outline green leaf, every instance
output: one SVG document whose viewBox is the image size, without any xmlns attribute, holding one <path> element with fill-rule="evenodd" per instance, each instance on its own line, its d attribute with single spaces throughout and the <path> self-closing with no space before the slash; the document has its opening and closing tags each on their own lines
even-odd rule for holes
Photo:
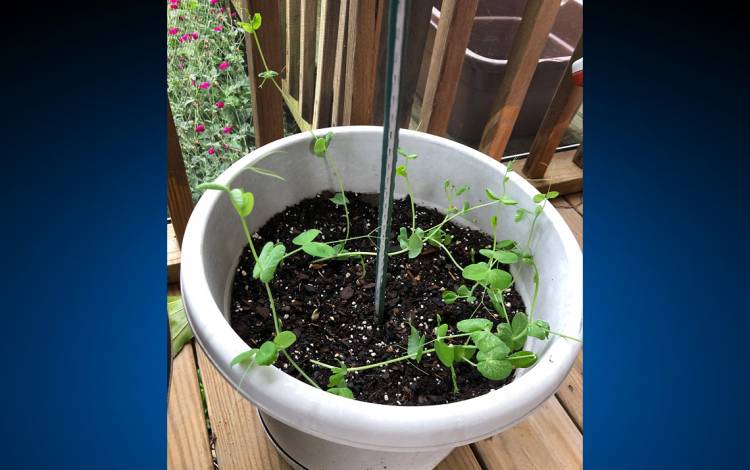
<svg viewBox="0 0 750 470">
<path fill-rule="evenodd" d="M 488 263 L 483 262 L 468 265 L 463 269 L 462 276 L 466 279 L 476 281 L 482 281 L 486 280 L 489 273 L 489 268 Z"/>
<path fill-rule="evenodd" d="M 326 153 L 327 149 L 327 145 L 324 138 L 316 138 L 315 142 L 314 143 L 314 154 L 320 157 L 324 157 Z"/>
<path fill-rule="evenodd" d="M 271 70 L 267 70 L 265 71 L 261 72 L 257 75 L 261 78 L 266 79 L 272 79 L 277 76 L 278 76 L 278 72 Z"/>
<path fill-rule="evenodd" d="M 499 269 L 492 269 L 487 276 L 487 280 L 490 286 L 495 290 L 502 291 L 510 286 L 513 280 L 512 275 L 506 271 Z"/>
<path fill-rule="evenodd" d="M 255 355 L 255 361 L 258 365 L 263 366 L 267 366 L 273 364 L 276 360 L 278 356 L 278 350 L 276 345 L 273 342 L 267 341 L 262 344 L 258 350 Z"/>
<path fill-rule="evenodd" d="M 273 242 L 267 242 L 264 246 L 253 269 L 253 278 L 258 279 L 265 283 L 269 282 L 274 276 L 276 268 L 283 257 L 285 253 L 285 249 L 284 245 L 280 243 L 275 245 Z"/>
<path fill-rule="evenodd" d="M 338 205 L 343 205 L 349 202 L 348 198 L 343 194 L 343 193 L 339 192 L 329 199 L 335 204 Z"/>
<path fill-rule="evenodd" d="M 527 212 L 525 209 L 521 208 L 519 208 L 516 212 L 514 219 L 515 222 L 519 222 L 524 219 Z"/>
<path fill-rule="evenodd" d="M 456 196 L 459 196 L 463 194 L 471 188 L 467 185 L 465 185 L 460 187 L 456 190 Z"/>
<path fill-rule="evenodd" d="M 337 387 L 333 388 L 328 388 L 327 392 L 346 398 L 350 399 L 354 399 L 353 392 L 347 387 Z"/>
<path fill-rule="evenodd" d="M 502 196 L 504 197 L 500 198 L 500 202 L 505 205 L 515 205 L 519 203 L 515 200 L 507 196 Z"/>
<path fill-rule="evenodd" d="M 452 304 L 458 299 L 458 295 L 454 292 L 449 290 L 447 290 L 442 293 L 442 299 L 444 303 L 448 305 Z"/>
<path fill-rule="evenodd" d="M 197 189 L 202 191 L 207 190 L 218 190 L 226 192 L 229 192 L 229 188 L 223 185 L 217 183 L 209 182 L 207 183 L 198 184 Z"/>
<path fill-rule="evenodd" d="M 230 365 L 231 366 L 238 364 L 242 364 L 247 363 L 252 360 L 254 356 L 258 350 L 256 349 L 251 349 L 242 353 L 241 353 L 231 360 Z"/>
<path fill-rule="evenodd" d="M 407 171 L 405 166 L 404 165 L 400 165 L 396 167 L 396 173 L 398 176 L 407 177 Z"/>
<path fill-rule="evenodd" d="M 399 242 L 399 244 L 402 249 L 408 249 L 408 232 L 406 228 L 405 227 L 401 227 L 397 239 Z"/>
<path fill-rule="evenodd" d="M 512 365 L 508 360 L 504 360 L 486 359 L 488 360 L 480 361 L 477 365 L 477 370 L 486 378 L 490 380 L 497 381 L 507 378 L 512 373 Z"/>
<path fill-rule="evenodd" d="M 303 251 L 312 256 L 319 258 L 327 258 L 332 257 L 337 255 L 336 249 L 324 243 L 316 242 L 310 242 L 302 247 Z"/>
<path fill-rule="evenodd" d="M 550 331 L 550 327 L 549 323 L 543 320 L 536 320 L 528 325 L 528 335 L 540 339 L 545 340 L 549 337 Z"/>
<path fill-rule="evenodd" d="M 487 188 L 486 187 L 485 192 L 488 198 L 494 201 L 501 201 L 501 197 L 496 195 L 491 189 Z"/>
<path fill-rule="evenodd" d="M 513 336 L 512 339 L 513 345 L 512 349 L 514 350 L 521 349 L 524 345 L 526 341 L 528 332 L 528 318 L 524 312 L 518 312 L 514 317 L 511 324 Z"/>
<path fill-rule="evenodd" d="M 491 226 L 494 230 L 497 226 L 497 217 L 496 215 L 492 215 L 490 219 Z"/>
<path fill-rule="evenodd" d="M 463 297 L 467 297 L 471 295 L 471 291 L 466 285 L 462 285 L 458 288 L 457 292 L 459 296 Z"/>
<path fill-rule="evenodd" d="M 262 17 L 260 13 L 254 13 L 250 23 L 253 30 L 253 31 L 257 30 L 261 27 L 262 21 Z"/>
<path fill-rule="evenodd" d="M 184 306 L 180 296 L 170 296 L 167 300 L 167 309 L 170 327 L 171 343 L 171 352 L 172 358 L 176 357 L 178 353 L 182 350 L 183 346 L 193 338 L 193 333 L 186 319 Z"/>
<path fill-rule="evenodd" d="M 407 241 L 408 255 L 409 259 L 416 258 L 421 253 L 423 246 L 422 240 L 417 231 L 414 231 Z"/>
<path fill-rule="evenodd" d="M 321 232 L 317 229 L 310 229 L 295 237 L 292 241 L 292 243 L 299 246 L 303 246 L 313 241 Z"/>
<path fill-rule="evenodd" d="M 278 349 L 282 350 L 287 348 L 293 344 L 297 338 L 295 334 L 291 331 L 285 330 L 286 331 L 281 331 L 275 336 L 273 341 Z"/>
<path fill-rule="evenodd" d="M 533 196 L 533 199 L 532 199 L 534 203 L 539 203 L 545 199 L 545 194 L 541 194 L 541 193 Z"/>
<path fill-rule="evenodd" d="M 514 247 L 516 244 L 516 242 L 512 240 L 504 240 L 497 242 L 496 245 L 495 245 L 497 249 L 504 249 Z"/>
<path fill-rule="evenodd" d="M 235 209 L 241 217 L 247 217 L 251 212 L 254 206 L 254 197 L 252 193 L 246 192 L 239 188 L 234 188 L 229 191 L 230 200 Z"/>
<path fill-rule="evenodd" d="M 457 361 L 466 360 L 470 360 L 474 354 L 476 350 L 470 347 L 466 347 L 462 345 L 453 345 L 452 348 L 454 351 L 454 360 Z"/>
<path fill-rule="evenodd" d="M 441 324 L 436 330 L 435 351 L 441 363 L 447 367 L 451 367 L 454 362 L 454 350 L 449 346 L 445 342 L 442 338 L 446 335 L 448 328 L 448 324 Z"/>
<path fill-rule="evenodd" d="M 332 140 L 333 136 L 334 135 L 332 131 L 329 131 L 329 132 L 325 134 L 324 138 L 326 145 L 326 149 Z"/>
<path fill-rule="evenodd" d="M 251 23 L 239 21 L 237 21 L 237 25 L 241 27 L 244 31 L 248 33 L 252 33 L 254 31 Z"/>
<path fill-rule="evenodd" d="M 332 373 L 329 378 L 328 387 L 337 387 L 342 385 L 346 386 L 346 381 L 344 380 L 346 376 L 346 371 L 341 371 L 343 372 L 338 372 Z"/>
<path fill-rule="evenodd" d="M 497 327 L 497 334 L 498 338 L 510 348 L 514 347 L 513 346 L 513 333 L 511 325 L 507 323 L 500 323 Z"/>
<path fill-rule="evenodd" d="M 508 356 L 507 360 L 511 363 L 511 365 L 517 368 L 525 368 L 530 366 L 534 364 L 537 360 L 537 356 L 533 352 L 527 351 L 520 351 Z"/>
<path fill-rule="evenodd" d="M 546 194 L 545 198 L 549 200 L 556 198 L 559 196 L 559 192 L 557 191 L 551 191 Z"/>
<path fill-rule="evenodd" d="M 495 335 L 488 331 L 481 330 L 471 333 L 471 339 L 481 352 L 488 353 L 494 350 L 498 350 L 494 353 L 501 354 L 504 358 L 510 351 L 504 343 Z"/>
<path fill-rule="evenodd" d="M 407 354 L 413 358 L 415 362 L 419 363 L 422 357 L 424 349 L 425 341 L 426 337 L 422 334 L 420 334 L 418 330 L 412 326 L 411 328 L 411 332 L 408 338 Z"/>
<path fill-rule="evenodd" d="M 456 328 L 460 331 L 464 333 L 470 333 L 483 330 L 490 330 L 493 324 L 491 320 L 482 318 L 471 318 L 462 320 L 457 323 Z"/>
<path fill-rule="evenodd" d="M 503 250 L 480 249 L 480 254 L 490 259 L 494 259 L 499 262 L 505 264 L 512 264 L 518 262 L 519 258 L 515 253 L 509 251 Z"/>
</svg>

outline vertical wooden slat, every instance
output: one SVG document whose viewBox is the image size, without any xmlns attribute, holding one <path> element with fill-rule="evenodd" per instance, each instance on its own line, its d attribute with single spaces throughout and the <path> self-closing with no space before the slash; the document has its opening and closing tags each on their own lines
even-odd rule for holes
<svg viewBox="0 0 750 470">
<path fill-rule="evenodd" d="M 188 182 L 181 150 L 169 102 L 167 102 L 167 164 L 168 168 L 167 179 L 167 197 L 169 212 L 178 242 L 181 244 L 189 217 L 193 208 L 192 196 Z"/>
<path fill-rule="evenodd" d="M 261 57 L 252 34 L 246 33 L 245 38 L 249 77 L 251 83 L 253 120 L 257 148 L 261 146 L 283 137 L 283 117 L 282 98 L 277 89 L 269 83 L 261 89 L 258 85 L 262 82 L 257 74 L 265 70 Z M 263 19 L 261 27 L 256 31 L 269 69 L 278 72 L 282 65 L 280 17 L 278 1 L 243 0 L 244 9 L 249 14 L 260 13 Z"/>
<path fill-rule="evenodd" d="M 299 88 L 299 56 L 300 30 L 299 26 L 300 22 L 300 5 L 299 0 L 285 0 L 285 12 L 286 18 L 285 75 L 284 90 L 294 98 L 298 98 Z"/>
<path fill-rule="evenodd" d="M 335 126 L 343 124 L 344 112 L 345 91 L 347 35 L 348 35 L 348 12 L 349 0 L 341 0 L 339 12 L 338 27 L 336 42 L 333 81 L 333 97 L 331 115 L 331 125 Z"/>
<path fill-rule="evenodd" d="M 312 124 L 314 128 L 328 127 L 331 123 L 331 115 L 334 91 L 334 75 L 336 56 L 341 0 L 321 0 L 320 26 L 317 45 L 318 49 L 317 55 L 318 59 L 315 87 L 315 97 Z"/>
<path fill-rule="evenodd" d="M 300 34 L 299 99 L 300 110 L 303 117 L 307 122 L 312 121 L 315 90 L 316 70 L 315 60 L 316 48 L 316 30 L 317 2 L 314 0 L 301 0 L 300 21 Z"/>
<path fill-rule="evenodd" d="M 350 2 L 347 42 L 346 78 L 344 94 L 344 124 L 352 125 L 371 124 L 373 119 L 374 85 L 375 69 L 379 52 L 378 41 L 378 10 L 383 10 L 383 0 L 357 0 Z"/>
<path fill-rule="evenodd" d="M 401 113 L 400 127 L 408 129 L 411 116 L 411 111 L 417 87 L 422 60 L 429 60 L 424 57 L 427 34 L 431 27 L 430 22 L 432 7 L 432 2 L 412 1 L 410 14 L 408 20 L 405 57 L 405 64 L 401 81 L 402 85 L 399 97 L 399 109 Z"/>
<path fill-rule="evenodd" d="M 565 132 L 578 109 L 581 105 L 583 96 L 583 89 L 573 83 L 571 76 L 571 69 L 572 63 L 582 56 L 582 37 L 575 49 L 549 107 L 531 146 L 529 158 L 524 162 L 523 173 L 528 178 L 543 178 L 553 156 Z"/>
<path fill-rule="evenodd" d="M 443 0 L 440 18 L 433 48 L 423 101 L 418 129 L 437 135 L 445 134 L 453 107 L 458 83 L 476 12 L 478 0 Z"/>
<path fill-rule="evenodd" d="M 560 7 L 560 0 L 529 0 L 526 5 L 520 25 L 514 39 L 505 73 L 496 97 L 490 119 L 484 129 L 479 150 L 496 159 L 500 159 L 503 155 L 543 50 Z"/>
<path fill-rule="evenodd" d="M 172 380 L 169 393 L 168 420 L 168 433 L 167 466 L 168 470 L 212 470 L 213 466 L 206 425 L 197 376 L 197 369 L 193 344 L 189 341 L 173 361 Z"/>
</svg>

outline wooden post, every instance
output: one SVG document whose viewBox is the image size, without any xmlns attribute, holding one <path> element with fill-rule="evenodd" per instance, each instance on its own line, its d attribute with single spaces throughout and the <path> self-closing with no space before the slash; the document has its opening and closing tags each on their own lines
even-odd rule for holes
<svg viewBox="0 0 750 470">
<path fill-rule="evenodd" d="M 339 12 L 338 27 L 336 38 L 335 58 L 334 62 L 333 83 L 333 94 L 331 116 L 331 126 L 337 126 L 343 124 L 344 113 L 346 65 L 347 50 L 348 18 L 348 10 L 349 0 L 341 0 Z"/>
<path fill-rule="evenodd" d="M 316 52 L 317 1 L 313 0 L 301 0 L 300 24 L 299 83 L 299 104 L 302 117 L 308 122 L 312 121 L 315 90 L 316 70 L 315 58 Z"/>
<path fill-rule="evenodd" d="M 295 98 L 299 98 L 299 66 L 300 58 L 299 54 L 300 36 L 300 4 L 299 0 L 285 0 L 286 29 L 285 62 L 285 73 L 284 90 Z"/>
<path fill-rule="evenodd" d="M 450 117 L 452 111 L 459 79 L 477 8 L 478 0 L 443 0 L 440 18 L 430 61 L 430 65 L 426 83 L 418 129 L 437 135 L 445 135 Z"/>
<path fill-rule="evenodd" d="M 483 132 L 480 147 L 481 151 L 496 159 L 502 158 L 527 92 L 560 6 L 560 0 L 529 0 L 524 11 L 521 23 L 514 39 L 505 73 L 495 100 L 490 118 Z"/>
<path fill-rule="evenodd" d="M 251 85 L 253 117 L 254 128 L 257 148 L 283 137 L 284 126 L 283 121 L 282 97 L 272 84 L 267 83 L 263 88 L 258 87 L 262 80 L 257 74 L 265 70 L 261 57 L 252 34 L 246 33 L 245 38 L 249 77 Z M 261 27 L 256 31 L 269 69 L 278 72 L 281 68 L 282 62 L 280 42 L 281 33 L 280 26 L 279 6 L 276 1 L 244 0 L 245 10 L 249 14 L 260 13 L 263 19 Z"/>
<path fill-rule="evenodd" d="M 331 123 L 331 114 L 333 101 L 334 73 L 336 57 L 337 39 L 341 0 L 322 0 L 320 18 L 321 23 L 318 34 L 317 52 L 318 60 L 315 87 L 315 97 L 312 124 L 313 128 L 329 127 Z"/>
<path fill-rule="evenodd" d="M 355 125 L 371 124 L 373 119 L 374 87 L 377 60 L 379 52 L 379 11 L 382 16 L 384 0 L 356 0 L 349 3 L 349 19 L 347 41 L 346 79 L 344 95 L 344 124 Z"/>
<path fill-rule="evenodd" d="M 524 163 L 523 172 L 526 177 L 534 179 L 543 178 L 557 147 L 576 112 L 582 103 L 583 89 L 573 83 L 571 69 L 572 63 L 582 56 L 582 37 L 576 47 L 556 91 L 554 96 L 531 146 L 529 158 Z"/>
<path fill-rule="evenodd" d="M 167 180 L 167 198 L 169 211 L 173 226 L 178 242 L 182 243 L 186 225 L 193 208 L 193 203 L 191 191 L 188 182 L 182 154 L 169 102 L 167 100 L 167 165 L 168 169 Z"/>
</svg>

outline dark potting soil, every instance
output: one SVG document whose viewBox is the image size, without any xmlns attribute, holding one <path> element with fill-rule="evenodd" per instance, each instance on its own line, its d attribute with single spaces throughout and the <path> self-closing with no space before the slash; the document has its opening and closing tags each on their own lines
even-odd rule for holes
<svg viewBox="0 0 750 470">
<path fill-rule="evenodd" d="M 441 250 L 426 244 L 421 255 L 411 260 L 404 254 L 390 258 L 384 325 L 373 325 L 375 256 L 366 256 L 364 278 L 361 265 L 357 259 L 312 263 L 313 258 L 303 252 L 288 257 L 278 268 L 271 284 L 278 314 L 285 330 L 293 330 L 298 340 L 287 350 L 300 367 L 322 387 L 327 385 L 330 371 L 310 363 L 310 358 L 335 366 L 339 360 L 352 367 L 388 360 L 405 354 L 410 323 L 427 336 L 428 341 L 433 339 L 438 315 L 449 326 L 471 316 L 490 319 L 497 323 L 501 318 L 490 308 L 476 307 L 461 300 L 446 306 L 441 299 L 442 290 L 455 290 L 464 282 L 460 271 Z M 493 382 L 483 377 L 468 363 L 456 364 L 459 393 L 454 394 L 449 370 L 442 365 L 434 354 L 426 354 L 419 364 L 408 361 L 348 374 L 348 385 L 357 400 L 394 405 L 426 405 L 450 403 L 482 395 L 513 380 L 514 373 L 504 381 Z M 267 241 L 282 242 L 290 252 L 295 247 L 291 240 L 305 230 L 315 228 L 321 231 L 316 241 L 332 241 L 344 238 L 345 220 L 342 209 L 328 199 L 333 195 L 325 193 L 301 202 L 272 217 L 252 238 L 258 250 Z M 232 326 L 249 346 L 256 347 L 273 337 L 273 322 L 266 293 L 259 281 L 252 279 L 253 259 L 247 247 L 236 270 L 231 297 Z M 483 233 L 448 222 L 443 229 L 454 237 L 449 249 L 458 263 L 464 266 L 483 259 L 478 250 L 491 247 L 492 239 Z M 347 193 L 351 218 L 351 237 L 368 234 L 377 226 L 378 206 L 377 195 Z M 411 227 L 411 212 L 408 199 L 394 202 L 392 252 L 400 249 L 396 237 L 399 227 Z M 438 211 L 417 206 L 417 226 L 428 228 L 440 223 L 444 217 Z M 520 295 L 511 288 L 505 295 L 507 310 L 510 317 L 525 308 Z M 361 238 L 348 242 L 347 250 L 375 252 L 374 239 Z M 304 381 L 281 354 L 275 366 Z"/>
</svg>

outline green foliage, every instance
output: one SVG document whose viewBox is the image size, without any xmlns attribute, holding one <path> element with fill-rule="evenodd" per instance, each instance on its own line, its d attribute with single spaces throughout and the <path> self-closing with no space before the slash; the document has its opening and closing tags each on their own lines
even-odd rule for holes
<svg viewBox="0 0 750 470">
<path fill-rule="evenodd" d="M 334 203 L 336 205 L 340 205 L 342 206 L 349 203 L 349 201 L 347 197 L 343 193 L 339 192 L 337 192 L 334 196 L 330 198 L 330 201 Z"/>
<path fill-rule="evenodd" d="M 532 352 L 528 351 L 520 351 L 515 353 L 508 356 L 508 360 L 514 367 L 519 368 L 525 368 L 529 367 L 535 363 L 538 357 Z"/>
<path fill-rule="evenodd" d="M 252 364 L 252 359 L 253 361 L 255 354 L 259 351 L 256 349 L 251 349 L 242 353 L 241 353 L 232 359 L 230 366 L 238 365 L 236 364 L 248 365 Z"/>
<path fill-rule="evenodd" d="M 418 228 L 409 235 L 408 234 L 408 229 L 404 227 L 401 227 L 397 239 L 399 242 L 401 248 L 408 251 L 408 258 L 415 258 L 420 255 L 423 247 L 423 241 L 424 233 L 422 229 Z"/>
<path fill-rule="evenodd" d="M 332 257 L 337 255 L 336 249 L 327 244 L 313 241 L 302 246 L 303 251 L 308 254 L 315 257 L 320 258 L 327 258 Z"/>
<path fill-rule="evenodd" d="M 548 339 L 550 332 L 550 327 L 549 323 L 543 320 L 537 320 L 528 324 L 528 335 L 536 338 L 544 340 Z"/>
<path fill-rule="evenodd" d="M 299 246 L 303 246 L 308 244 L 314 240 L 321 232 L 317 229 L 311 229 L 302 233 L 293 239 L 292 243 Z"/>
<path fill-rule="evenodd" d="M 257 365 L 263 366 L 267 366 L 272 364 L 276 362 L 278 355 L 279 350 L 274 342 L 266 341 L 260 347 L 255 354 L 254 360 Z"/>
<path fill-rule="evenodd" d="M 335 388 L 330 388 L 326 391 L 335 395 L 350 399 L 354 399 L 353 392 L 347 387 L 333 387 Z"/>
<path fill-rule="evenodd" d="M 253 279 L 259 279 L 265 283 L 270 282 L 274 275 L 278 265 L 282 259 L 286 250 L 284 245 L 280 243 L 276 244 L 272 242 L 267 242 L 264 246 L 253 269 Z"/>
<path fill-rule="evenodd" d="M 512 264 L 517 263 L 519 259 L 518 255 L 510 251 L 500 250 L 480 249 L 480 254 L 488 258 L 493 259 L 501 263 L 506 264 Z"/>
<path fill-rule="evenodd" d="M 521 349 L 525 344 L 528 333 L 528 318 L 524 312 L 517 312 L 514 317 L 511 324 L 512 330 L 512 349 L 515 350 Z"/>
<path fill-rule="evenodd" d="M 488 330 L 492 328 L 492 321 L 482 318 L 473 318 L 459 321 L 456 326 L 458 330 L 465 333 L 469 333 L 476 332 L 482 330 Z"/>
<path fill-rule="evenodd" d="M 296 342 L 296 335 L 291 331 L 280 331 L 274 338 L 273 342 L 280 351 L 289 347 Z"/>
<path fill-rule="evenodd" d="M 171 354 L 173 358 L 182 350 L 183 346 L 193 338 L 193 333 L 187 321 L 184 306 L 180 296 L 167 296 L 167 311 L 169 320 L 171 341 Z"/>
<path fill-rule="evenodd" d="M 424 347 L 426 339 L 425 335 L 419 333 L 417 329 L 411 326 L 411 332 L 408 338 L 407 354 L 412 357 L 415 362 L 418 363 L 420 362 L 424 351 Z"/>
<path fill-rule="evenodd" d="M 436 329 L 435 351 L 441 363 L 447 367 L 452 367 L 454 360 L 454 350 L 444 341 L 443 337 L 446 335 L 449 325 L 445 324 L 441 324 Z"/>
</svg>

